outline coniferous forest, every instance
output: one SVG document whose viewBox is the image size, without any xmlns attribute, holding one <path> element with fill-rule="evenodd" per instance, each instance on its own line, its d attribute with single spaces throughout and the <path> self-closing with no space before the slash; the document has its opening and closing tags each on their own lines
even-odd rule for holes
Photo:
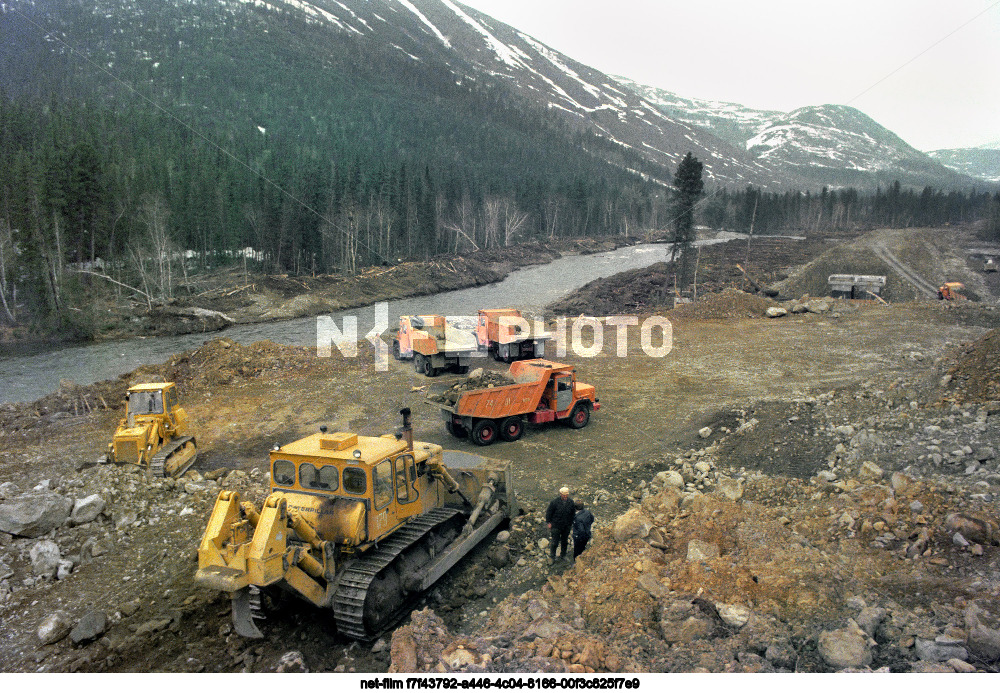
<svg viewBox="0 0 1000 693">
<path fill-rule="evenodd" d="M 0 16 L 0 324 L 34 323 L 46 329 L 64 328 L 73 321 L 73 306 L 86 301 L 95 272 L 157 298 L 168 298 L 183 274 L 250 260 L 259 271 L 290 274 L 353 272 L 362 266 L 493 248 L 529 240 L 612 235 L 634 236 L 671 229 L 671 172 L 546 110 L 524 104 L 503 85 L 458 79 L 445 63 L 412 59 L 400 48 L 329 31 L 250 4 L 232 7 L 218 2 L 147 3 L 125 30 L 87 3 L 12 3 Z M 709 192 L 695 208 L 699 224 L 765 234 L 791 229 L 823 232 L 876 225 L 919 226 L 970 221 L 996 215 L 1000 199 L 987 193 L 906 190 L 897 185 L 888 190 L 763 193 L 755 189 Z"/>
</svg>

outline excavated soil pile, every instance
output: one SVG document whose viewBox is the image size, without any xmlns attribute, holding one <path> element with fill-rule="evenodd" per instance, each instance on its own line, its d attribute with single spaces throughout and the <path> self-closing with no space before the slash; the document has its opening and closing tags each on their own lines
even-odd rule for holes
<svg viewBox="0 0 1000 693">
<path fill-rule="evenodd" d="M 722 292 L 726 288 L 748 289 L 749 285 L 745 277 L 737 268 L 737 264 L 743 266 L 758 283 L 765 286 L 786 278 L 793 267 L 806 262 L 822 252 L 824 245 L 820 240 L 805 241 L 788 238 L 759 237 L 753 239 L 749 253 L 745 241 L 740 240 L 703 247 L 697 262 L 697 287 L 699 295 Z M 660 262 L 647 267 L 623 272 L 588 283 L 565 298 L 549 306 L 548 310 L 557 315 L 609 315 L 649 312 L 673 305 L 674 286 L 673 269 L 669 262 Z"/>
<path fill-rule="evenodd" d="M 727 289 L 719 294 L 712 294 L 694 303 L 681 305 L 673 309 L 670 313 L 671 317 L 706 319 L 738 318 L 742 317 L 759 318 L 764 316 L 767 309 L 779 305 L 774 301 L 764 297 L 748 294 L 735 289 Z"/>
<path fill-rule="evenodd" d="M 514 380 L 502 373 L 487 371 L 483 371 L 453 385 L 442 393 L 431 395 L 426 399 L 430 401 L 454 405 L 462 393 L 467 391 L 483 389 L 506 385 L 514 384 Z"/>
<path fill-rule="evenodd" d="M 950 378 L 950 383 L 953 393 L 948 399 L 958 402 L 987 402 L 1000 400 L 1000 330 L 994 329 L 982 337 L 966 346 L 954 365 L 947 371 L 946 378 Z"/>
<path fill-rule="evenodd" d="M 672 304 L 672 272 L 669 263 L 661 262 L 647 267 L 623 272 L 608 278 L 601 278 L 588 283 L 562 300 L 549 306 L 549 310 L 558 315 L 610 315 L 654 309 Z"/>
</svg>

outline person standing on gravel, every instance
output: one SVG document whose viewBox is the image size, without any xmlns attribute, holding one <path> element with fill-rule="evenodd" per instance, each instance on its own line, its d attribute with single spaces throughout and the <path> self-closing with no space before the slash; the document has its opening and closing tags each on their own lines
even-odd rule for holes
<svg viewBox="0 0 1000 693">
<path fill-rule="evenodd" d="M 573 544 L 573 559 L 574 561 L 584 550 L 591 537 L 591 528 L 594 521 L 594 517 L 591 511 L 587 509 L 582 501 L 577 500 L 575 504 L 575 509 L 576 513 L 572 524 Z"/>
<path fill-rule="evenodd" d="M 545 518 L 551 534 L 550 564 L 554 562 L 556 557 L 557 543 L 560 548 L 560 557 L 564 559 L 567 557 L 568 540 L 576 510 L 574 502 L 569 496 L 569 488 L 564 486 L 559 491 L 559 496 L 551 501 L 547 509 Z"/>
</svg>

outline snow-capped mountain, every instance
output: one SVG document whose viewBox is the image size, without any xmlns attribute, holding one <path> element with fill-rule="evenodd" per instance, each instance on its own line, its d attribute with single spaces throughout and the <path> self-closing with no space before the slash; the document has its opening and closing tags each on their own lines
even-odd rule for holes
<svg viewBox="0 0 1000 693">
<path fill-rule="evenodd" d="M 298 66 L 297 80 L 330 79 L 320 68 L 332 68 L 372 47 L 450 77 L 454 84 L 503 89 L 522 102 L 546 109 L 582 132 L 588 130 L 621 148 L 615 157 L 591 147 L 591 155 L 652 179 L 665 180 L 689 150 L 702 161 L 709 184 L 736 187 L 751 184 L 774 190 L 825 185 L 871 187 L 898 179 L 909 186 L 970 187 L 976 181 L 954 172 L 916 150 L 853 108 L 831 106 L 803 108 L 788 114 L 747 109 L 734 104 L 697 101 L 610 77 L 554 50 L 525 33 L 452 0 L 159 0 L 151 6 L 134 0 L 92 0 L 84 6 L 69 0 L 2 0 L 0 14 L 25 9 L 56 16 L 65 6 L 90 7 L 89 23 L 105 25 L 92 33 L 103 44 L 81 48 L 111 73 L 128 52 L 154 66 L 183 58 L 185 47 L 195 40 L 244 42 L 253 51 L 255 37 L 233 35 L 238 24 L 221 28 L 215 18 L 221 10 L 238 19 L 249 15 L 293 35 L 325 35 L 327 55 L 316 54 L 316 40 L 301 49 L 289 40 L 286 51 L 310 51 L 293 57 L 297 66 L 315 65 L 315 72 Z M 173 43 L 156 46 L 127 44 L 130 33 L 148 30 L 150 21 L 172 26 L 156 26 L 160 34 L 171 33 Z M 182 80 L 224 80 L 237 65 L 196 65 L 197 74 L 179 76 Z M 53 51 L 73 44 L 74 26 L 52 34 Z M 255 62 L 289 60 L 289 56 L 253 56 Z M 154 6 L 171 8 L 168 16 Z M 17 61 L 10 51 L 7 64 Z"/>
<path fill-rule="evenodd" d="M 980 147 L 936 150 L 927 154 L 945 166 L 958 172 L 978 179 L 995 183 L 1000 183 L 1000 142 L 994 142 Z"/>
<path fill-rule="evenodd" d="M 747 160 L 742 151 L 696 127 L 671 119 L 637 94 L 621 87 L 614 79 L 548 47 L 527 34 L 453 0 L 270 0 L 268 7 L 300 12 L 308 21 L 327 22 L 331 29 L 382 40 L 415 60 L 441 60 L 452 70 L 457 80 L 498 80 L 522 97 L 562 115 L 569 123 L 590 129 L 642 157 L 672 170 L 689 150 L 705 163 L 706 174 L 719 184 L 779 184 L 767 167 Z"/>
<path fill-rule="evenodd" d="M 637 83 L 624 77 L 617 77 L 620 83 L 639 94 L 671 118 L 709 131 L 735 146 L 745 150 L 751 160 L 780 175 L 783 180 L 795 180 L 808 187 L 819 185 L 871 188 L 898 180 L 904 185 L 964 188 L 975 184 L 976 170 L 945 166 L 919 151 L 857 109 L 838 105 L 808 106 L 786 113 L 778 111 L 753 109 L 739 104 L 685 98 L 668 91 Z"/>
</svg>

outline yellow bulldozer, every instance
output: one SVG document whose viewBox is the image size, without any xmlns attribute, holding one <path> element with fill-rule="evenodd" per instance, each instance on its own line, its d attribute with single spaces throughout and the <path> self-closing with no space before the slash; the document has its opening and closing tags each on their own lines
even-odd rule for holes
<svg viewBox="0 0 1000 693">
<path fill-rule="evenodd" d="M 510 463 L 414 441 L 409 409 L 402 409 L 403 425 L 400 433 L 369 437 L 347 432 L 328 433 L 322 426 L 320 432 L 274 449 L 270 452 L 271 492 L 259 510 L 251 502 L 241 502 L 238 492 L 224 490 L 219 494 L 198 550 L 196 583 L 231 594 L 234 629 L 243 637 L 262 637 L 255 621 L 265 617 L 262 604 L 288 592 L 318 607 L 332 610 L 338 634 L 356 640 L 371 640 L 403 618 L 419 596 L 517 510 Z"/>
<path fill-rule="evenodd" d="M 197 450 L 195 438 L 188 434 L 188 416 L 179 403 L 175 382 L 157 382 L 137 385 L 129 388 L 126 400 L 126 415 L 120 422 L 109 445 L 103 462 L 118 464 L 135 464 L 155 477 L 171 476 L 178 477 L 190 468 L 196 460 Z"/>
</svg>

